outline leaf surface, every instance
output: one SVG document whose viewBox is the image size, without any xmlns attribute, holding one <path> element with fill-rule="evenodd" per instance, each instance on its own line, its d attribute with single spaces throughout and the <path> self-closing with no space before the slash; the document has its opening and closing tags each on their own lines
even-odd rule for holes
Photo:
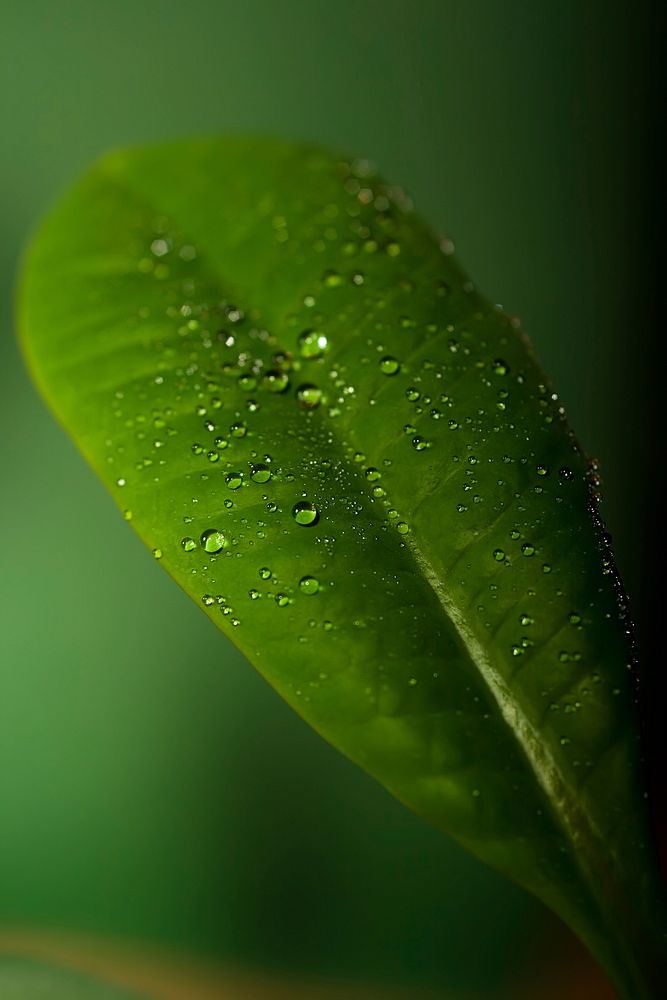
<svg viewBox="0 0 667 1000">
<path fill-rule="evenodd" d="M 654 891 L 641 788 L 629 623 L 606 537 L 597 514 L 590 466 L 565 421 L 562 409 L 517 324 L 477 293 L 449 251 L 414 213 L 405 194 L 376 177 L 367 163 L 349 163 L 317 148 L 265 140 L 219 138 L 111 153 L 90 170 L 45 221 L 28 252 L 21 291 L 20 322 L 25 351 L 42 392 L 155 557 L 295 709 L 328 740 L 382 782 L 400 800 L 548 903 L 582 935 L 629 996 L 646 996 L 638 953 Z"/>
</svg>

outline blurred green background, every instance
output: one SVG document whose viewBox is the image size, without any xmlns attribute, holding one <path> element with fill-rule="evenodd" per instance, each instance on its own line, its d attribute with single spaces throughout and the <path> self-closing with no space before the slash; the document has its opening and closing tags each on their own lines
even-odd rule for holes
<svg viewBox="0 0 667 1000">
<path fill-rule="evenodd" d="M 140 544 L 35 394 L 15 348 L 11 299 L 20 250 L 40 215 L 82 168 L 109 146 L 219 131 L 281 134 L 320 141 L 376 160 L 384 174 L 407 187 L 424 216 L 454 239 L 459 257 L 484 293 L 521 317 L 587 451 L 601 460 L 608 520 L 642 637 L 651 615 L 645 568 L 649 454 L 644 384 L 650 371 L 647 309 L 650 3 L 525 0 L 242 0 L 113 0 L 5 0 L 0 8 L 0 410 L 0 567 L 0 922 L 81 928 L 158 942 L 256 967 L 501 997 L 557 924 L 533 901 L 418 820 L 305 727 L 174 585 Z"/>
</svg>

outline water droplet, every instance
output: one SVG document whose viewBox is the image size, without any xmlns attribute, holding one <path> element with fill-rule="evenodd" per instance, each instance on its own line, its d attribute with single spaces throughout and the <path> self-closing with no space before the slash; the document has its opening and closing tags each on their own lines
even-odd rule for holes
<svg viewBox="0 0 667 1000">
<path fill-rule="evenodd" d="M 534 624 L 534 619 L 526 614 L 522 614 L 519 618 L 520 624 L 525 627 Z"/>
<path fill-rule="evenodd" d="M 536 471 L 539 476 L 544 476 L 548 475 L 548 470 L 547 466 L 539 465 L 536 467 Z"/>
<path fill-rule="evenodd" d="M 248 594 L 251 600 L 256 600 L 261 596 L 259 591 L 255 589 L 250 589 L 252 590 L 249 590 Z"/>
<path fill-rule="evenodd" d="M 226 484 L 229 489 L 234 490 L 238 489 L 242 484 L 243 478 L 243 474 L 240 472 L 233 472 L 225 475 L 225 480 Z"/>
<path fill-rule="evenodd" d="M 416 387 L 412 386 L 407 388 L 405 394 L 407 399 L 412 402 L 419 400 L 421 393 Z"/>
<path fill-rule="evenodd" d="M 252 466 L 251 471 L 251 477 L 252 481 L 259 484 L 263 484 L 269 481 L 272 475 L 269 466 L 263 463 L 259 463 Z"/>
<path fill-rule="evenodd" d="M 274 353 L 272 360 L 274 367 L 282 371 L 288 371 L 292 369 L 292 355 L 288 352 L 281 351 Z"/>
<path fill-rule="evenodd" d="M 267 371 L 262 380 L 262 386 L 266 389 L 275 394 L 279 394 L 285 392 L 288 388 L 290 383 L 289 376 L 284 372 L 276 370 Z"/>
<path fill-rule="evenodd" d="M 300 526 L 313 526 L 319 519 L 319 512 L 314 504 L 308 501 L 302 501 L 293 506 L 292 513 L 294 519 Z"/>
<path fill-rule="evenodd" d="M 153 557 L 157 560 L 161 559 L 163 555 L 163 553 L 161 549 L 156 547 L 152 549 L 152 553 Z"/>
<path fill-rule="evenodd" d="M 317 408 L 321 403 L 323 394 L 321 389 L 312 384 L 305 383 L 297 388 L 296 393 L 297 401 L 306 409 L 311 410 Z"/>
<path fill-rule="evenodd" d="M 133 520 L 132 519 L 133 515 L 131 509 L 128 508 L 123 511 L 123 518 L 127 521 Z"/>
<path fill-rule="evenodd" d="M 543 574 L 547 574 L 551 573 L 551 569 L 552 569 L 550 565 L 545 563 L 542 567 Z"/>
<path fill-rule="evenodd" d="M 242 438 L 246 436 L 247 432 L 247 427 L 245 423 L 239 422 L 231 425 L 229 429 L 231 435 L 236 438 Z"/>
<path fill-rule="evenodd" d="M 506 557 L 504 550 L 500 549 L 501 548 L 496 548 L 493 552 L 493 558 L 498 562 L 503 562 Z"/>
<path fill-rule="evenodd" d="M 276 604 L 280 607 L 285 607 L 290 603 L 289 598 L 285 593 L 279 593 L 275 595 L 275 600 Z"/>
<path fill-rule="evenodd" d="M 429 441 L 419 436 L 413 438 L 412 443 L 412 447 L 417 451 L 422 451 L 427 449 L 432 445 Z"/>
<path fill-rule="evenodd" d="M 343 278 L 339 273 L 333 270 L 324 271 L 322 278 L 322 282 L 325 287 L 331 287 L 329 288 L 337 287 L 343 284 Z"/>
<path fill-rule="evenodd" d="M 321 331 L 310 329 L 302 332 L 298 339 L 298 343 L 299 351 L 302 357 L 308 359 L 316 359 L 322 357 L 328 346 L 328 342 L 327 338 Z"/>
<path fill-rule="evenodd" d="M 379 366 L 382 373 L 388 376 L 396 375 L 400 370 L 400 362 L 394 357 L 390 356 L 386 356 L 379 360 Z"/>
<path fill-rule="evenodd" d="M 201 535 L 200 540 L 202 546 L 207 553 L 214 554 L 219 552 L 226 546 L 226 540 L 224 534 L 216 528 L 206 529 Z"/>
<path fill-rule="evenodd" d="M 494 374 L 500 376 L 506 376 L 509 372 L 509 367 L 507 364 L 507 362 L 500 358 L 498 358 L 493 361 L 492 368 Z"/>
<path fill-rule="evenodd" d="M 183 549 L 187 552 L 193 551 L 196 547 L 196 541 L 191 537 L 185 537 L 181 539 L 181 545 Z"/>
<path fill-rule="evenodd" d="M 369 467 L 365 473 L 366 479 L 370 482 L 374 482 L 381 478 L 381 473 L 377 468 L 373 467 Z"/>
<path fill-rule="evenodd" d="M 569 613 L 568 618 L 568 622 L 573 625 L 577 625 L 581 623 L 582 620 L 581 615 L 574 611 Z"/>
<path fill-rule="evenodd" d="M 410 529 L 408 523 L 404 521 L 399 521 L 396 526 L 397 530 L 400 534 L 404 535 L 408 533 Z"/>
<path fill-rule="evenodd" d="M 320 588 L 319 582 L 314 576 L 303 576 L 299 582 L 299 587 L 302 593 L 310 596 L 316 594 Z"/>
<path fill-rule="evenodd" d="M 241 374 L 238 379 L 238 383 L 240 388 L 245 391 L 250 391 L 257 387 L 257 380 L 254 376 L 247 374 Z"/>
<path fill-rule="evenodd" d="M 387 244 L 386 249 L 386 253 L 391 257 L 397 257 L 400 253 L 400 244 L 394 241 L 392 241 Z"/>
<path fill-rule="evenodd" d="M 151 252 L 157 257 L 161 257 L 167 254 L 170 249 L 170 244 L 165 239 L 157 238 L 151 244 Z"/>
<path fill-rule="evenodd" d="M 208 594 L 204 594 L 202 597 L 202 601 L 205 606 L 210 606 L 215 603 L 213 595 Z"/>
<path fill-rule="evenodd" d="M 522 554 L 526 557 L 532 557 L 535 553 L 535 548 L 532 544 L 528 543 L 524 543 L 521 548 Z"/>
<path fill-rule="evenodd" d="M 261 567 L 259 570 L 259 575 L 261 579 L 266 580 L 270 579 L 272 575 L 272 571 L 267 567 Z"/>
</svg>

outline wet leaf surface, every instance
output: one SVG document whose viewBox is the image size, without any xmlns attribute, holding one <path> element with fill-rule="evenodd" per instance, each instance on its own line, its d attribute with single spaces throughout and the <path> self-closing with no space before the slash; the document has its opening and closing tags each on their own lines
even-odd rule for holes
<svg viewBox="0 0 667 1000">
<path fill-rule="evenodd" d="M 295 709 L 333 744 L 376 777 L 404 803 L 545 900 L 581 934 L 623 988 L 644 997 L 642 943 L 654 889 L 639 770 L 633 667 L 627 612 L 595 498 L 595 475 L 565 421 L 561 406 L 517 324 L 480 296 L 453 258 L 451 243 L 436 240 L 401 190 L 384 183 L 366 162 L 351 163 L 308 146 L 233 137 L 111 153 L 92 168 L 46 220 L 29 250 L 20 295 L 20 323 L 25 352 L 43 394 L 153 555 Z"/>
</svg>

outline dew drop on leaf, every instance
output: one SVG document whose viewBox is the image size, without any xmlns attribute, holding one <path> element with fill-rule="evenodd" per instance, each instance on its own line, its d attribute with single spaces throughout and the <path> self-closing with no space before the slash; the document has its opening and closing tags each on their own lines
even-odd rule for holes
<svg viewBox="0 0 667 1000">
<path fill-rule="evenodd" d="M 338 287 L 343 284 L 343 277 L 337 272 L 333 270 L 324 271 L 322 278 L 322 283 L 324 286 L 329 288 Z"/>
<path fill-rule="evenodd" d="M 292 513 L 294 519 L 300 526 L 313 526 L 319 519 L 319 512 L 315 505 L 308 501 L 301 501 L 293 506 Z"/>
<path fill-rule="evenodd" d="M 328 343 L 327 337 L 320 331 L 311 329 L 303 331 L 298 339 L 299 352 L 303 358 L 310 359 L 316 359 L 321 357 L 327 349 Z"/>
<path fill-rule="evenodd" d="M 181 545 L 183 549 L 187 552 L 193 551 L 196 547 L 196 541 L 191 537 L 185 537 L 181 539 Z"/>
<path fill-rule="evenodd" d="M 315 385 L 308 383 L 304 383 L 297 388 L 296 393 L 296 398 L 302 407 L 309 410 L 316 409 L 320 404 L 322 400 L 322 391 Z"/>
<path fill-rule="evenodd" d="M 262 380 L 262 386 L 266 389 L 273 393 L 278 394 L 285 392 L 289 386 L 289 376 L 284 372 L 276 370 L 267 371 Z"/>
<path fill-rule="evenodd" d="M 379 360 L 379 366 L 382 373 L 388 376 L 396 375 L 400 370 L 400 363 L 394 356 L 385 356 Z"/>
<path fill-rule="evenodd" d="M 223 533 L 217 529 L 211 528 L 203 532 L 200 538 L 201 544 L 205 551 L 212 554 L 220 552 L 225 546 L 225 537 Z"/>
<path fill-rule="evenodd" d="M 419 436 L 412 439 L 412 447 L 417 451 L 422 451 L 428 449 L 431 445 L 429 441 Z"/>
<path fill-rule="evenodd" d="M 299 582 L 299 587 L 302 593 L 311 596 L 317 593 L 320 588 L 319 582 L 314 576 L 303 576 Z"/>
<path fill-rule="evenodd" d="M 263 463 L 259 463 L 252 466 L 251 476 L 252 481 L 259 484 L 263 484 L 269 481 L 272 475 L 269 466 Z"/>
</svg>

